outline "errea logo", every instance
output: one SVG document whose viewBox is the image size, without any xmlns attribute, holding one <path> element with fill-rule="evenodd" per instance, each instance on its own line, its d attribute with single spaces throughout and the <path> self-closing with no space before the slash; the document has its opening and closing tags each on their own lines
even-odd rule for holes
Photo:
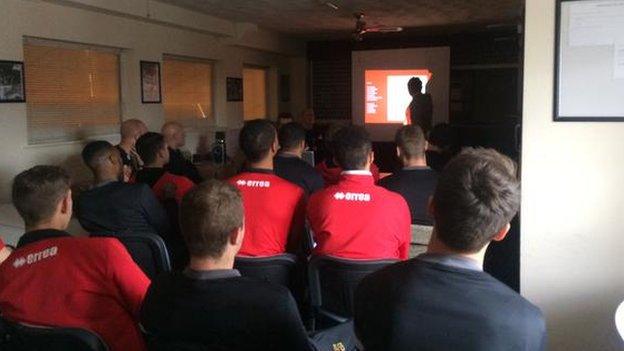
<svg viewBox="0 0 624 351">
<path fill-rule="evenodd" d="M 47 248 L 41 251 L 29 254 L 24 257 L 18 257 L 14 260 L 12 264 L 14 268 L 18 268 L 38 262 L 44 259 L 49 258 L 55 256 L 58 252 L 58 246 L 52 246 L 54 247 Z"/>
<path fill-rule="evenodd" d="M 246 187 L 265 188 L 269 188 L 271 184 L 270 185 L 270 181 L 249 180 L 246 180 L 240 179 L 236 181 L 236 184 L 241 187 L 246 186 Z"/>
<path fill-rule="evenodd" d="M 333 197 L 334 197 L 334 199 L 342 201 L 342 200 L 351 201 L 370 202 L 371 200 L 371 195 L 367 193 L 336 192 Z"/>
</svg>

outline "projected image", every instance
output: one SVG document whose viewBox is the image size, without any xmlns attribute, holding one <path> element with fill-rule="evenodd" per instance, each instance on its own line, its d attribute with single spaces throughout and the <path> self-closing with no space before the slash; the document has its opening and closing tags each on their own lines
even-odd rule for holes
<svg viewBox="0 0 624 351">
<path fill-rule="evenodd" d="M 409 124 L 410 107 L 413 98 L 408 89 L 408 82 L 414 77 L 419 78 L 422 83 L 421 94 L 427 93 L 427 84 L 432 78 L 432 73 L 426 69 L 417 69 L 415 70 L 365 70 L 365 123 L 380 124 L 388 123 Z"/>
</svg>

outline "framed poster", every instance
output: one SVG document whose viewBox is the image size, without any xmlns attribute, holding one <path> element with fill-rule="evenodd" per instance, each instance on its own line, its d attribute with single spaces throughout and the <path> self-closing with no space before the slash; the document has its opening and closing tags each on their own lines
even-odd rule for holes
<svg viewBox="0 0 624 351">
<path fill-rule="evenodd" d="M 23 62 L 13 61 L 4 61 L 0 60 L 0 103 L 18 103 L 25 102 L 24 68 Z"/>
<path fill-rule="evenodd" d="M 227 101 L 243 101 L 243 82 L 241 78 L 237 78 L 227 77 L 226 80 L 227 97 Z"/>
<path fill-rule="evenodd" d="M 141 81 L 141 93 L 142 103 L 161 103 L 161 95 L 160 62 L 140 61 Z"/>
<path fill-rule="evenodd" d="M 554 121 L 624 121 L 624 0 L 557 0 L 556 9 L 553 117 Z"/>
</svg>

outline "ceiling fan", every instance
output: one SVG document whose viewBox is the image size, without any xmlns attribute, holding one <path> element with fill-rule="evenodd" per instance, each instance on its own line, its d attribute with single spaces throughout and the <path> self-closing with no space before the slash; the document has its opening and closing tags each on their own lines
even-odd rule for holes
<svg viewBox="0 0 624 351">
<path fill-rule="evenodd" d="M 355 30 L 353 33 L 353 37 L 355 41 L 362 41 L 365 34 L 370 33 L 388 33 L 401 32 L 404 28 L 397 26 L 367 26 L 364 19 L 365 15 L 359 11 L 353 15 L 356 20 Z"/>
</svg>

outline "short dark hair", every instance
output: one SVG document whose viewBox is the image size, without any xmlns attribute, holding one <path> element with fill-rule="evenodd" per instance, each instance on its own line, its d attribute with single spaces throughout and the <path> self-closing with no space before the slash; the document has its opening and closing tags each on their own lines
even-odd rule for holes
<svg viewBox="0 0 624 351">
<path fill-rule="evenodd" d="M 51 218 L 54 214 L 59 202 L 67 195 L 70 190 L 71 183 L 69 175 L 60 167 L 54 166 L 39 165 L 22 172 L 14 178 L 12 188 L 12 202 L 15 207 L 27 226 L 37 225 L 43 221 Z"/>
<path fill-rule="evenodd" d="M 468 253 L 476 252 L 483 248 L 504 225 L 510 222 L 517 212 L 520 204 L 520 184 L 517 173 L 517 167 L 514 161 L 492 149 L 472 148 L 467 148 L 449 162 L 440 176 L 433 197 L 434 214 L 436 233 L 437 238 L 449 247 L 458 251 Z"/>
<path fill-rule="evenodd" d="M 424 157 L 425 153 L 426 142 L 424 134 L 421 128 L 417 125 L 408 125 L 400 127 L 395 136 L 395 143 L 405 157 L 409 159 L 416 158 L 420 158 Z"/>
<path fill-rule="evenodd" d="M 266 157 L 275 141 L 276 135 L 275 127 L 268 121 L 263 119 L 257 119 L 246 122 L 239 135 L 239 145 L 249 162 L 257 162 Z"/>
<path fill-rule="evenodd" d="M 84 147 L 81 154 L 84 162 L 89 168 L 94 169 L 107 157 L 109 156 L 111 149 L 114 147 L 111 143 L 101 140 L 90 142 Z"/>
<path fill-rule="evenodd" d="M 162 134 L 154 132 L 148 132 L 139 138 L 136 143 L 136 149 L 142 161 L 146 164 L 151 164 L 156 160 L 158 152 L 166 146 L 164 138 Z"/>
<path fill-rule="evenodd" d="M 186 194 L 182 200 L 180 212 L 180 227 L 189 252 L 192 256 L 217 258 L 222 255 L 227 243 L 230 233 L 234 230 L 243 226 L 244 213 L 241 195 L 237 188 L 225 182 L 217 180 L 208 180 L 195 187 Z"/>
<path fill-rule="evenodd" d="M 297 147 L 302 141 L 305 141 L 306 135 L 305 129 L 300 123 L 296 122 L 287 123 L 280 127 L 279 131 L 278 136 L 279 143 L 281 148 L 285 150 L 290 150 Z"/>
<path fill-rule="evenodd" d="M 368 132 L 362 126 L 348 126 L 342 128 L 335 134 L 333 139 L 334 155 L 339 166 L 344 170 L 356 170 L 364 168 L 370 153 L 372 152 L 372 146 Z"/>
<path fill-rule="evenodd" d="M 413 96 L 414 95 L 421 92 L 423 84 L 421 79 L 417 77 L 413 77 L 409 80 L 407 85 L 409 94 Z"/>
</svg>

